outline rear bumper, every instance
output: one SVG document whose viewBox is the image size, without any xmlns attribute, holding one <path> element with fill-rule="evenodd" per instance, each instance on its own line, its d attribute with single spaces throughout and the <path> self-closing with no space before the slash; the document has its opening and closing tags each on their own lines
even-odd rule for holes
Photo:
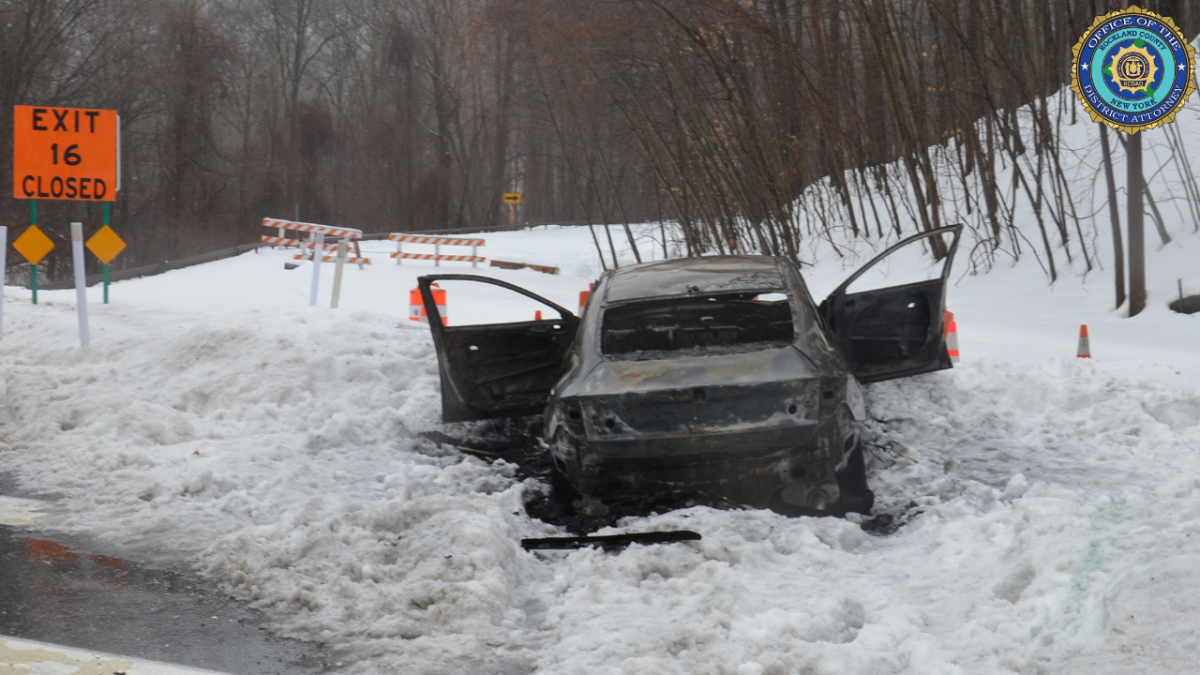
<svg viewBox="0 0 1200 675">
<path fill-rule="evenodd" d="M 646 434 L 612 438 L 591 438 L 582 443 L 590 454 L 605 460 L 674 459 L 686 462 L 699 462 L 734 459 L 752 454 L 766 456 L 787 452 L 795 453 L 814 452 L 818 433 L 818 424 L 812 424 L 736 430 L 716 429 L 680 432 L 672 434 Z"/>
<path fill-rule="evenodd" d="M 700 493 L 755 508 L 768 508 L 782 489 L 798 483 L 817 486 L 834 482 L 835 468 L 842 459 L 843 434 L 836 424 L 810 425 L 753 430 L 697 433 L 586 441 L 563 435 L 555 444 L 554 453 L 573 484 L 582 494 L 605 498 L 654 494 L 669 490 Z"/>
</svg>

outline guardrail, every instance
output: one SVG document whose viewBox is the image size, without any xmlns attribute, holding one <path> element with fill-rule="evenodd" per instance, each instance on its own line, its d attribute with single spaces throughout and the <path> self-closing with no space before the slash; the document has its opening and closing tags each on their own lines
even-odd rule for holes
<svg viewBox="0 0 1200 675">
<path fill-rule="evenodd" d="M 235 246 L 177 259 L 111 272 L 109 281 L 119 281 L 157 275 L 170 271 L 233 257 L 270 244 L 260 242 Z M 74 288 L 74 279 L 65 279 L 52 282 L 39 282 L 39 289 L 48 290 L 61 290 Z M 459 228 L 452 230 L 425 231 L 429 233 L 445 232 L 515 231 L 507 228 Z M 363 235 L 357 240 L 388 240 L 395 233 L 372 233 Z M 103 282 L 103 274 L 86 276 L 86 284 L 90 286 Z M 12 283 L 8 283 L 28 288 L 28 283 Z M 565 227 L 578 226 L 574 223 L 561 224 Z M 415 233 L 404 233 L 412 237 Z M 486 258 L 481 258 L 478 262 L 486 261 Z"/>
<path fill-rule="evenodd" d="M 110 281 L 118 281 L 157 275 L 170 271 L 233 257 L 259 248 L 265 245 L 260 243 L 251 243 L 170 261 L 112 272 L 109 276 Z M 74 288 L 75 284 L 73 279 L 67 279 L 59 281 L 46 283 L 39 282 L 39 290 L 62 290 Z M 86 285 L 90 286 L 102 283 L 104 274 L 86 276 Z"/>
</svg>

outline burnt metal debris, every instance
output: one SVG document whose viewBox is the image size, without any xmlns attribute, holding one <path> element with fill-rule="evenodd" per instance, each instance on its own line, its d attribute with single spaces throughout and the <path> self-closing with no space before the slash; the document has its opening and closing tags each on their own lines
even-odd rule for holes
<svg viewBox="0 0 1200 675">
<path fill-rule="evenodd" d="M 726 502 L 793 515 L 834 515 L 870 511 L 874 497 L 868 486 L 860 436 L 866 417 L 862 384 L 951 368 L 943 330 L 946 283 L 963 226 L 955 224 L 906 239 L 870 261 L 818 305 L 813 300 L 797 266 L 787 259 L 761 256 L 725 256 L 679 259 L 630 266 L 606 273 L 595 286 L 581 317 L 542 297 L 507 282 L 480 276 L 452 274 L 422 276 L 419 283 L 439 360 L 444 423 L 543 414 L 551 481 L 558 489 L 605 502 L 680 491 Z M 491 325 L 443 326 L 430 287 L 436 281 L 465 281 L 501 287 L 540 302 L 549 318 Z M 849 290 L 857 279 L 898 250 L 950 236 L 940 271 L 927 280 L 862 291 Z"/>
<path fill-rule="evenodd" d="M 1200 313 L 1200 296 L 1195 295 L 1180 298 L 1169 303 L 1169 308 L 1176 312 L 1180 313 L 1189 314 Z"/>
<path fill-rule="evenodd" d="M 610 535 L 595 535 L 567 537 L 527 538 L 521 541 L 522 547 L 527 551 L 541 550 L 578 549 L 592 547 L 598 547 L 608 550 L 624 548 L 634 544 L 646 545 L 698 541 L 703 538 L 696 532 L 685 530 L 625 533 Z"/>
</svg>

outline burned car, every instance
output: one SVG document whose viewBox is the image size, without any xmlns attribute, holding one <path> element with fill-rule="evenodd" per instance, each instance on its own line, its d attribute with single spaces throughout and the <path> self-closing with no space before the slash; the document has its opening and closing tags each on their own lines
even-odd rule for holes
<svg viewBox="0 0 1200 675">
<path fill-rule="evenodd" d="M 544 413 L 544 438 L 558 481 L 599 500 L 670 490 L 684 490 L 786 514 L 868 512 L 874 499 L 866 481 L 859 426 L 866 416 L 862 384 L 951 368 L 943 330 L 946 284 L 962 225 L 929 231 L 896 244 L 858 270 L 819 305 L 814 302 L 795 262 L 783 258 L 760 256 L 719 256 L 677 259 L 627 266 L 601 276 L 580 317 L 548 300 L 504 281 L 480 276 L 451 274 L 423 276 L 418 280 L 439 361 L 444 422 Z M 487 325 L 444 326 L 432 293 L 434 282 L 451 280 L 501 286 L 538 302 L 554 318 Z M 859 291 L 850 289 L 861 276 L 904 248 L 941 246 L 940 270 L 919 281 Z"/>
</svg>

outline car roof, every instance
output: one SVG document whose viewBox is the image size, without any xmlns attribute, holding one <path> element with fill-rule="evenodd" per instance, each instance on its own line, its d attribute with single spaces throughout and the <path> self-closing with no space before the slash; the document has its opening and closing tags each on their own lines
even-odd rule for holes
<svg viewBox="0 0 1200 675">
<path fill-rule="evenodd" d="M 607 304 L 643 299 L 721 292 L 783 290 L 787 287 L 780 270 L 777 258 L 766 256 L 706 256 L 704 257 L 682 258 L 622 267 L 612 273 L 606 298 Z"/>
</svg>

